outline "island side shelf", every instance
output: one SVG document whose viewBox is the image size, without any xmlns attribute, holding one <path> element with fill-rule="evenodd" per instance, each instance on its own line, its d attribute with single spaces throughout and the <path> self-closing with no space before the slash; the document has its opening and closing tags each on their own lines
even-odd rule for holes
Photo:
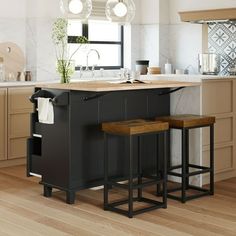
<svg viewBox="0 0 236 236">
<path fill-rule="evenodd" d="M 98 92 L 92 92 L 68 90 L 44 89 L 56 96 L 66 92 L 69 97 L 67 106 L 54 106 L 55 123 L 52 125 L 38 123 L 36 104 L 32 118 L 32 132 L 31 137 L 28 142 L 28 175 L 34 173 L 41 176 L 41 182 L 44 186 L 44 195 L 48 197 L 51 195 L 53 187 L 67 192 L 67 203 L 74 204 L 76 191 L 87 188 L 99 186 L 103 184 L 103 157 L 104 153 L 103 140 L 103 134 L 101 130 L 101 123 L 108 121 L 126 120 L 139 118 L 152 119 L 158 116 L 170 115 L 170 95 L 168 94 L 161 96 L 158 94 L 169 91 L 169 89 L 155 89 L 124 91 L 116 91 L 97 96 Z M 111 159 L 110 165 L 111 175 L 121 180 L 125 179 L 127 172 L 126 154 L 123 147 L 125 141 L 121 138 L 114 137 L 109 140 L 109 151 Z M 143 166 L 144 170 L 147 175 L 155 173 L 157 164 L 155 162 L 158 150 L 155 149 L 157 141 L 155 135 L 150 137 L 144 137 L 141 144 L 146 147 L 142 149 Z M 134 153 L 136 154 L 137 140 L 135 140 Z M 85 97 L 95 97 L 86 101 Z M 40 135 L 42 138 L 33 136 L 33 134 Z M 155 150 L 157 151 L 151 153 L 147 150 Z M 161 137 L 159 141 L 163 141 Z M 37 91 L 41 88 L 36 88 Z"/>
</svg>

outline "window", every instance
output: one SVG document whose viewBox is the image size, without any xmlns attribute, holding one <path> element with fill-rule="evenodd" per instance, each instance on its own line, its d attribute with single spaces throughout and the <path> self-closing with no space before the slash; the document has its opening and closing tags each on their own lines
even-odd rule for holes
<svg viewBox="0 0 236 236">
<path fill-rule="evenodd" d="M 121 26 L 116 23 L 112 23 L 107 21 L 89 20 L 87 24 L 83 24 L 77 20 L 69 20 L 68 35 L 69 49 L 71 53 L 79 46 L 75 42 L 76 36 L 80 36 L 82 35 L 88 38 L 90 44 L 82 45 L 79 51 L 73 58 L 75 61 L 76 66 L 76 70 L 78 70 L 80 66 L 86 66 L 87 62 L 87 54 L 90 49 L 95 49 L 99 52 L 100 56 L 100 61 L 94 51 L 90 53 L 88 63 L 89 66 L 96 66 L 96 69 L 104 68 L 105 69 L 119 69 L 123 67 L 123 55 L 124 47 L 123 43 L 124 31 L 123 26 Z"/>
</svg>

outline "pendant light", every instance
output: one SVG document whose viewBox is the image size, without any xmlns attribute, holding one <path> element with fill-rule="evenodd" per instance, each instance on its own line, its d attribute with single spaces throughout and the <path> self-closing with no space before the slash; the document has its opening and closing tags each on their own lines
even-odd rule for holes
<svg viewBox="0 0 236 236">
<path fill-rule="evenodd" d="M 135 15 L 135 5 L 133 1 L 134 0 L 108 0 L 106 4 L 106 11 L 105 9 L 106 15 L 107 17 L 110 21 L 115 22 L 122 24 L 126 24 L 131 22 L 133 19 Z"/>
<path fill-rule="evenodd" d="M 61 0 L 60 3 L 60 8 L 63 15 L 71 15 L 76 18 L 79 19 L 84 20 L 88 18 L 91 14 L 92 10 L 92 1 L 90 0 Z"/>
</svg>

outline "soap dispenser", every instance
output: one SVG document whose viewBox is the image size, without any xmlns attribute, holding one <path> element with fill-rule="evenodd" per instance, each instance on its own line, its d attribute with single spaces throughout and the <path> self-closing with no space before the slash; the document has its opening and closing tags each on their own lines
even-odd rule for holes
<svg viewBox="0 0 236 236">
<path fill-rule="evenodd" d="M 169 61 L 168 59 L 165 65 L 165 74 L 172 74 L 172 66 L 169 62 Z"/>
</svg>

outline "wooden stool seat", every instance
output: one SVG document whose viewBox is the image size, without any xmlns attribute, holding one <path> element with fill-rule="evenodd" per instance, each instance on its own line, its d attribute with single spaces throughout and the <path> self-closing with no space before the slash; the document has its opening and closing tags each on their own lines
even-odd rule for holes
<svg viewBox="0 0 236 236">
<path fill-rule="evenodd" d="M 215 117 L 210 116 L 192 115 L 177 115 L 175 116 L 159 117 L 155 119 L 158 121 L 168 122 L 171 129 L 172 128 L 185 128 L 200 127 L 207 126 L 211 125 L 215 123 Z"/>
<path fill-rule="evenodd" d="M 135 215 L 161 208 L 167 208 L 167 137 L 169 129 L 169 125 L 168 122 L 154 121 L 149 121 L 141 119 L 134 120 L 123 121 L 102 123 L 102 129 L 104 133 L 104 206 L 104 210 L 108 210 L 125 215 L 131 218 Z M 121 177 L 110 176 L 109 172 L 109 148 L 108 141 L 109 136 L 121 136 L 125 141 L 124 146 L 127 150 L 128 175 L 123 176 L 122 181 L 127 180 L 127 182 L 121 184 Z M 150 176 L 144 175 L 144 171 L 142 165 L 144 161 L 142 157 L 143 156 L 142 149 L 142 137 L 147 135 L 156 136 L 155 148 L 154 151 L 156 158 L 155 163 L 162 163 L 162 169 L 156 168 L 154 175 Z M 143 196 L 143 189 L 146 187 L 152 185 L 162 185 L 163 190 L 162 201 L 154 200 Z M 109 187 L 111 187 L 114 186 L 128 190 L 128 199 L 124 200 L 120 200 L 110 203 L 109 198 Z M 142 208 L 134 209 L 134 202 L 141 202 L 147 205 Z M 128 210 L 125 210 L 120 207 L 125 204 L 128 204 Z M 135 162 L 134 153 L 137 153 L 137 162 Z M 155 150 L 159 150 L 162 149 L 162 154 Z M 162 142 L 158 142 L 159 138 L 161 138 Z M 137 190 L 137 197 L 134 195 Z M 137 152 L 133 152 L 135 148 Z"/>
<path fill-rule="evenodd" d="M 116 135 L 129 135 L 127 136 L 134 135 L 138 135 L 148 133 L 165 131 L 169 129 L 169 125 L 168 122 L 156 121 L 149 121 L 141 119 L 136 119 L 138 120 L 131 120 L 125 121 L 113 122 L 103 123 L 102 125 L 102 129 L 104 132 Z"/>
<path fill-rule="evenodd" d="M 190 115 L 175 115 L 177 116 L 159 117 L 156 118 L 157 121 L 161 121 L 168 122 L 171 129 L 176 129 L 181 130 L 181 165 L 172 165 L 171 160 L 171 156 L 169 160 L 168 175 L 169 176 L 181 178 L 181 187 L 169 189 L 167 190 L 168 194 L 167 196 L 172 199 L 182 201 L 180 202 L 184 203 L 189 200 L 195 199 L 203 196 L 210 195 L 214 195 L 214 129 L 215 117 L 210 116 Z M 190 158 L 189 157 L 190 152 L 189 149 L 189 130 L 194 129 L 203 128 L 208 127 L 210 128 L 210 161 L 209 166 L 204 165 L 198 165 L 189 163 Z M 210 173 L 210 188 L 206 188 L 195 186 L 190 183 L 190 177 L 206 174 L 206 173 Z M 196 193 L 187 194 L 187 190 L 194 190 Z M 180 196 L 176 195 L 177 191 L 181 191 Z M 158 185 L 158 193 L 160 192 L 160 188 Z"/>
</svg>

